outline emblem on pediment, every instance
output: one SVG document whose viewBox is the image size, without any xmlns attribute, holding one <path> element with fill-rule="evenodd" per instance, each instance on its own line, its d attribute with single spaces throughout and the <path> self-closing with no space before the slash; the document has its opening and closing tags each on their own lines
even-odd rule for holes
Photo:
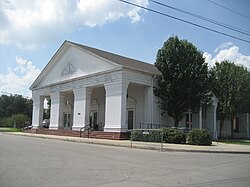
<svg viewBox="0 0 250 187">
<path fill-rule="evenodd" d="M 63 70 L 61 74 L 61 76 L 65 76 L 74 74 L 76 72 L 76 68 L 73 63 L 71 63 L 71 62 L 67 64 Z"/>
</svg>

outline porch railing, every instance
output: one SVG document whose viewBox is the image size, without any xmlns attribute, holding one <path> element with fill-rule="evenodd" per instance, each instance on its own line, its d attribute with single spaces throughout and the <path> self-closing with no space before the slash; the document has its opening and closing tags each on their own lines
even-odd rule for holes
<svg viewBox="0 0 250 187">
<path fill-rule="evenodd" d="M 160 124 L 148 123 L 139 123 L 139 129 L 159 129 L 165 127 L 161 125 Z"/>
</svg>

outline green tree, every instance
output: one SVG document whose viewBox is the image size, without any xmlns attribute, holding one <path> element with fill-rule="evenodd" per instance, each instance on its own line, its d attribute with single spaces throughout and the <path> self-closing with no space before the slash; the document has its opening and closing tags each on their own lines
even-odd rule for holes
<svg viewBox="0 0 250 187">
<path fill-rule="evenodd" d="M 0 98 L 0 121 L 5 118 L 11 117 L 13 115 L 18 114 L 22 114 L 28 116 L 31 120 L 32 115 L 32 111 L 33 101 L 20 95 L 9 95 L 11 96 L 5 95 L 1 95 Z"/>
<path fill-rule="evenodd" d="M 250 84 L 249 86 L 250 78 L 250 74 L 248 70 L 242 66 L 236 65 L 229 61 L 225 60 L 220 63 L 216 62 L 212 70 L 213 79 L 212 80 L 212 90 L 215 95 L 219 101 L 217 110 L 219 115 L 220 121 L 220 128 L 219 137 L 221 137 L 222 129 L 224 125 L 224 122 L 227 116 L 230 116 L 231 120 L 231 136 L 233 136 L 233 126 L 238 113 L 249 112 L 250 108 Z"/>
<path fill-rule="evenodd" d="M 1 123 L 3 123 L 0 125 L 7 127 L 12 127 L 21 128 L 27 125 L 25 123 L 29 121 L 30 121 L 30 119 L 27 115 L 21 114 L 15 114 L 10 117 L 3 118 Z"/>
<path fill-rule="evenodd" d="M 210 98 L 210 75 L 207 64 L 205 62 L 202 53 L 191 43 L 186 40 L 181 40 L 176 36 L 169 38 L 164 44 L 162 48 L 158 50 L 157 56 L 155 64 L 158 69 L 161 73 L 161 76 L 158 77 L 158 86 L 154 89 L 155 95 L 161 98 L 160 104 L 160 108 L 164 111 L 171 117 L 174 119 L 174 125 L 178 126 L 179 122 L 182 118 L 184 113 L 190 109 L 194 112 L 200 109 L 200 107 L 208 102 Z"/>
</svg>

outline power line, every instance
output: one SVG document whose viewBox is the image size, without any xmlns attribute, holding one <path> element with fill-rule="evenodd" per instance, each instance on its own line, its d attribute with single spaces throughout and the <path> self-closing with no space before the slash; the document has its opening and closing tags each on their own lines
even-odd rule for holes
<svg viewBox="0 0 250 187">
<path fill-rule="evenodd" d="M 193 23 L 189 21 L 173 16 L 169 15 L 170 14 L 163 13 L 159 11 L 145 7 L 137 4 L 133 3 L 123 0 L 117 0 L 124 3 L 129 4 L 133 6 L 138 7 L 151 12 L 174 19 L 188 24 L 201 28 L 206 29 L 204 30 L 208 30 L 215 33 L 230 37 L 247 43 L 250 43 L 250 41 L 228 34 L 212 29 L 209 28 L 195 23 Z"/>
<path fill-rule="evenodd" d="M 232 30 L 236 32 L 250 36 L 250 32 L 236 27 L 225 24 L 212 19 L 207 18 L 193 13 L 180 9 L 174 7 L 157 1 L 151 0 L 149 0 L 149 1 L 162 6 L 178 11 L 192 16 L 196 18 L 201 19 L 201 20 L 209 22 L 222 27 Z"/>
<path fill-rule="evenodd" d="M 210 0 L 206 0 L 209 1 L 211 3 L 212 3 L 218 6 L 228 10 L 232 12 L 245 18 L 250 19 L 250 17 L 238 12 L 231 9 L 220 4 Z"/>
</svg>

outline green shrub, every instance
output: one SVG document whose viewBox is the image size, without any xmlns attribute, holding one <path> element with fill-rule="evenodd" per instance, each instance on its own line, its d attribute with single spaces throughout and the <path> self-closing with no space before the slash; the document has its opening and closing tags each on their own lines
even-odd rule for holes
<svg viewBox="0 0 250 187">
<path fill-rule="evenodd" d="M 136 130 L 131 132 L 131 137 L 133 141 L 143 141 L 143 135 L 142 131 Z"/>
<path fill-rule="evenodd" d="M 2 118 L 0 121 L 0 127 L 13 127 L 13 123 L 12 125 L 9 121 L 10 118 Z"/>
<path fill-rule="evenodd" d="M 186 134 L 183 132 L 177 129 L 171 128 L 165 128 L 161 129 L 163 130 L 163 141 L 167 143 L 176 143 L 178 144 L 182 143 L 186 143 Z"/>
<path fill-rule="evenodd" d="M 10 116 L 12 117 L 3 118 L 1 121 L 1 126 L 4 127 L 12 127 L 21 128 L 25 126 L 25 122 L 30 121 L 30 119 L 27 115 L 21 114 L 16 114 L 14 115 Z"/>
<path fill-rule="evenodd" d="M 212 140 L 211 135 L 209 131 L 205 129 L 192 129 L 188 135 L 188 144 L 195 145 L 210 145 L 212 144 Z"/>
<path fill-rule="evenodd" d="M 148 136 L 148 141 L 151 142 L 161 142 L 162 140 L 162 131 L 158 130 L 152 130 L 154 131 L 149 131 L 149 134 L 145 136 Z"/>
<path fill-rule="evenodd" d="M 143 133 L 143 131 L 141 130 L 134 130 L 131 135 L 132 136 L 132 140 L 135 141 L 153 142 L 161 142 L 162 140 L 161 135 L 162 137 L 162 132 L 159 130 L 150 130 L 145 132 L 147 133 Z"/>
</svg>

